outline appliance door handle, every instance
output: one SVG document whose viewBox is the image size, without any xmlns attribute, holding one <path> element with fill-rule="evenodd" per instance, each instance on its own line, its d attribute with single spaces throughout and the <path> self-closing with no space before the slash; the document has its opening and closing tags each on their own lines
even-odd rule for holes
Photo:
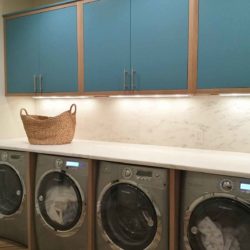
<svg viewBox="0 0 250 250">
<path fill-rule="evenodd" d="M 37 91 L 37 75 L 33 75 L 33 81 L 34 93 L 38 92 Z"/>
<path fill-rule="evenodd" d="M 123 73 L 124 79 L 124 87 L 123 85 L 124 89 L 125 90 L 129 90 L 129 87 L 127 83 L 128 76 L 128 72 L 125 68 Z"/>
<path fill-rule="evenodd" d="M 131 90 L 136 90 L 136 85 L 135 80 L 136 76 L 136 72 L 132 67 L 131 72 Z"/>
<path fill-rule="evenodd" d="M 43 79 L 43 78 L 41 74 L 39 76 L 39 90 L 41 94 L 42 92 L 42 85 L 43 81 L 42 83 Z"/>
</svg>

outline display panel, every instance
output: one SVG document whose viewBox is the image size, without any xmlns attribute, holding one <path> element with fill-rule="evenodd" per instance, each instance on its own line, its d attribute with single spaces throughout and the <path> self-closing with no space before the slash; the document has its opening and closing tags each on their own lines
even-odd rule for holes
<svg viewBox="0 0 250 250">
<path fill-rule="evenodd" d="M 138 170 L 136 174 L 137 176 L 148 177 L 152 177 L 152 172 L 150 171 L 146 171 Z"/>
<path fill-rule="evenodd" d="M 244 183 L 240 183 L 240 190 L 246 191 L 250 191 L 250 184 Z"/>
<path fill-rule="evenodd" d="M 72 161 L 66 161 L 66 167 L 79 168 L 80 166 L 80 162 Z"/>
</svg>

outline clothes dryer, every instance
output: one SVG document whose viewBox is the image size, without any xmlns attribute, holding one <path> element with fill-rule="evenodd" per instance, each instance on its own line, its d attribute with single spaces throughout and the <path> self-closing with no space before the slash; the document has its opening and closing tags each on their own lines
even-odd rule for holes
<svg viewBox="0 0 250 250">
<path fill-rule="evenodd" d="M 97 227 L 96 244 L 97 250 L 123 249 L 126 250 L 164 250 L 168 249 L 168 190 L 167 183 L 168 171 L 164 169 L 106 162 L 102 161 L 99 165 L 98 172 L 97 195 L 98 199 L 97 206 Z"/>
<path fill-rule="evenodd" d="M 180 249 L 191 250 L 228 249 L 229 250 L 250 250 L 250 179 L 201 173 L 185 172 L 182 177 L 182 185 L 181 222 L 181 244 Z"/>
<path fill-rule="evenodd" d="M 35 221 L 36 235 L 38 250 L 87 250 L 87 231 L 86 208 L 87 181 L 88 177 L 88 161 L 83 159 L 39 154 L 37 159 L 36 182 L 36 193 L 35 195 L 36 211 Z"/>
<path fill-rule="evenodd" d="M 4 150 L 0 150 L 0 237 L 8 239 L 22 244 L 27 246 L 27 208 L 26 185 L 26 177 L 27 171 L 29 164 L 29 157 L 28 153 L 24 152 L 10 151 Z"/>
</svg>

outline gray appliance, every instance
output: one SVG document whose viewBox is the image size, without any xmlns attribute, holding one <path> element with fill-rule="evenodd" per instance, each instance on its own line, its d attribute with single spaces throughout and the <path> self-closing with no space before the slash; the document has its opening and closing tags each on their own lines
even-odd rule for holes
<svg viewBox="0 0 250 250">
<path fill-rule="evenodd" d="M 99 165 L 97 181 L 97 217 L 96 250 L 120 249 L 131 250 L 164 250 L 168 249 L 168 170 L 164 169 L 114 163 L 101 161 Z"/>
<path fill-rule="evenodd" d="M 36 207 L 35 220 L 36 237 L 38 250 L 82 250 L 87 249 L 87 232 L 86 209 L 86 201 L 88 173 L 88 161 L 83 159 L 39 154 L 37 159 L 35 203 Z"/>
<path fill-rule="evenodd" d="M 250 179 L 226 176 L 210 174 L 190 172 L 184 172 L 182 176 L 181 199 L 181 242 L 180 249 L 193 250 L 221 249 L 236 250 L 250 250 Z"/>
<path fill-rule="evenodd" d="M 27 208 L 26 185 L 26 174 L 28 169 L 29 163 L 29 157 L 28 153 L 24 152 L 10 151 L 4 150 L 0 150 L 0 237 L 15 241 L 22 244 L 27 246 Z"/>
</svg>

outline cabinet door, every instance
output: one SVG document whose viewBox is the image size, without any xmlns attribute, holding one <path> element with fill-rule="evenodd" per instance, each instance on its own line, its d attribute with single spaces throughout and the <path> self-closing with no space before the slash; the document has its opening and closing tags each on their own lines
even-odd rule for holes
<svg viewBox="0 0 250 250">
<path fill-rule="evenodd" d="M 103 0 L 87 4 L 84 5 L 84 88 L 85 92 L 106 91 L 120 91 L 124 90 L 124 70 L 130 70 L 130 0 Z M 127 84 L 130 79 L 126 79 Z"/>
<path fill-rule="evenodd" d="M 30 16 L 25 16 L 6 20 L 5 30 L 6 34 L 6 73 L 7 93 L 30 93 L 34 92 L 34 75 L 38 74 L 39 70 L 39 26 L 40 20 L 37 15 L 32 15 Z"/>
<path fill-rule="evenodd" d="M 239 88 L 250 87 L 250 34 L 249 30 L 250 18 L 249 12 L 250 8 L 250 0 L 219 0 L 199 0 L 199 38 L 198 61 L 198 88 L 204 89 L 215 88 Z"/>
<path fill-rule="evenodd" d="M 40 35 L 40 73 L 42 76 L 42 92 L 46 93 L 53 92 L 78 92 L 78 80 L 77 57 L 77 23 L 76 6 L 64 8 L 39 14 L 41 16 Z"/>
<path fill-rule="evenodd" d="M 140 90 L 152 90 L 183 89 L 187 89 L 187 78 L 188 32 L 188 0 L 131 0 L 131 66 L 136 72 L 134 76 L 134 81 L 135 89 Z"/>
</svg>

